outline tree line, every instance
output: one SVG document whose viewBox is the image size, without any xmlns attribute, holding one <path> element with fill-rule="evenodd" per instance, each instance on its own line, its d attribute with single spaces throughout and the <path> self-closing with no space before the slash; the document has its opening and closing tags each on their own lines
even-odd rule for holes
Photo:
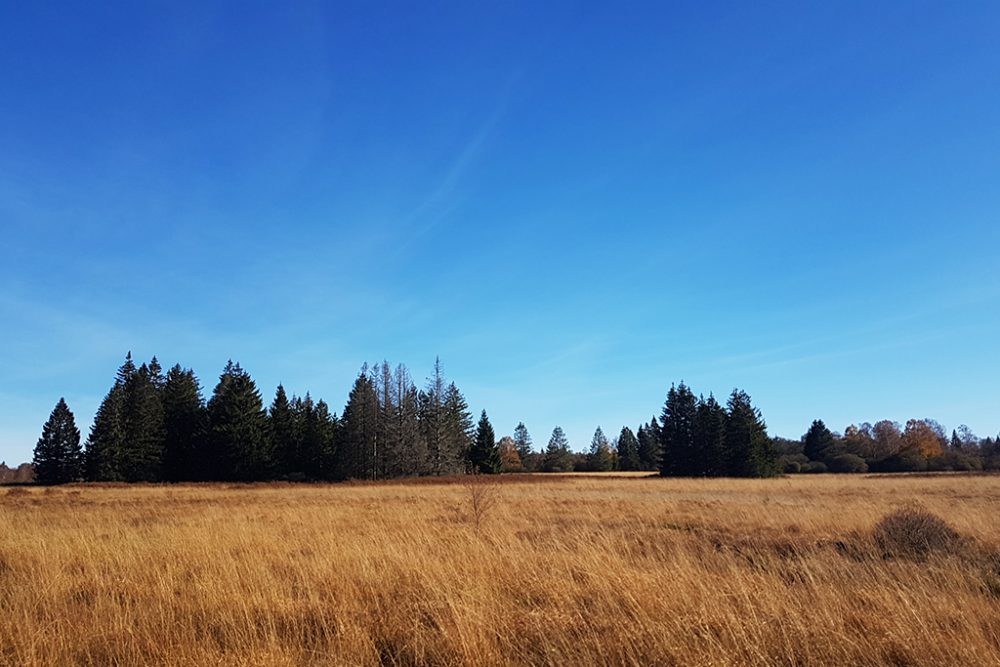
<svg viewBox="0 0 1000 667">
<path fill-rule="evenodd" d="M 625 425 L 611 441 L 598 426 L 587 452 L 574 452 L 563 429 L 556 425 L 545 447 L 537 451 L 523 421 L 499 441 L 484 409 L 476 423 L 461 390 L 445 376 L 439 359 L 424 387 L 418 389 L 405 365 L 363 365 L 340 416 L 311 394 L 289 396 L 281 384 L 266 407 L 254 379 L 238 364 L 228 362 L 207 401 L 194 371 L 176 365 L 164 373 L 156 357 L 137 367 L 128 353 L 98 411 L 84 444 L 67 403 L 61 398 L 43 428 L 33 457 L 34 478 L 43 484 L 75 481 L 168 482 L 201 481 L 331 481 L 479 472 L 655 471 L 664 476 L 704 477 L 708 476 L 767 477 L 784 473 L 1000 468 L 1000 438 L 979 440 L 963 425 L 946 438 L 942 427 L 932 420 L 912 420 L 903 428 L 891 421 L 847 427 L 843 435 L 832 432 L 818 419 L 799 441 L 769 436 L 763 416 L 746 392 L 735 389 L 723 405 L 712 396 L 698 396 L 683 382 L 670 388 L 661 412 L 635 430 Z"/>
</svg>

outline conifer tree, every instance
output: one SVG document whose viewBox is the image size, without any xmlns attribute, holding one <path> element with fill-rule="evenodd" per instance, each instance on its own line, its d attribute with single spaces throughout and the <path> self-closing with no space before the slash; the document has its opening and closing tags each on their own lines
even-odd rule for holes
<svg viewBox="0 0 1000 667">
<path fill-rule="evenodd" d="M 532 453 L 532 439 L 524 423 L 520 421 L 514 430 L 513 438 L 520 460 L 524 463 Z"/>
<path fill-rule="evenodd" d="M 695 426 L 697 410 L 697 401 L 692 391 L 682 381 L 678 387 L 671 386 L 661 419 L 660 442 L 662 450 L 661 457 L 661 475 L 693 476 L 704 474 L 698 467 L 698 455 L 695 442 Z"/>
<path fill-rule="evenodd" d="M 419 394 L 404 364 L 398 364 L 393 375 L 395 411 L 393 418 L 394 424 L 388 455 L 389 460 L 388 473 L 391 477 L 426 474 L 427 470 L 427 447 L 421 427 Z"/>
<path fill-rule="evenodd" d="M 124 390 L 122 385 L 117 381 L 103 400 L 96 414 L 86 446 L 85 457 L 85 476 L 88 481 L 121 481 L 120 468 L 120 459 L 124 451 L 124 429 L 123 424 Z"/>
<path fill-rule="evenodd" d="M 427 457 L 428 473 L 438 475 L 447 472 L 448 447 L 446 435 L 446 423 L 444 411 L 444 400 L 447 387 L 439 357 L 436 357 L 432 376 L 428 379 L 426 387 L 418 396 L 420 415 L 420 427 L 427 450 Z"/>
<path fill-rule="evenodd" d="M 473 418 L 465 398 L 452 381 L 447 388 L 443 402 L 444 438 L 445 446 L 443 452 L 443 469 L 448 472 L 456 472 L 460 471 L 467 452 L 472 443 L 474 433 Z"/>
<path fill-rule="evenodd" d="M 59 484 L 81 480 L 83 475 L 83 456 L 80 444 L 80 433 L 75 424 L 74 416 L 63 398 L 60 398 L 45 424 L 41 435 L 34 449 L 33 464 L 36 481 L 42 484 Z"/>
<path fill-rule="evenodd" d="M 199 381 L 192 370 L 182 368 L 179 364 L 169 369 L 160 392 L 162 398 L 164 433 L 163 460 L 163 477 L 168 481 L 190 481 L 203 479 L 205 473 L 203 461 L 207 423 L 207 413 Z"/>
<path fill-rule="evenodd" d="M 627 426 L 623 426 L 619 435 L 617 442 L 617 453 L 618 469 L 625 471 L 635 471 L 642 470 L 642 463 L 639 457 L 639 443 L 633 431 Z"/>
<path fill-rule="evenodd" d="M 120 476 L 127 482 L 157 481 L 161 478 L 164 440 L 164 416 L 161 396 L 148 366 L 144 364 L 134 372 L 129 374 L 123 385 L 123 417 L 124 433 L 123 450 L 118 460 Z"/>
<path fill-rule="evenodd" d="M 547 472 L 565 472 L 572 471 L 573 466 L 572 457 L 569 447 L 569 442 L 560 426 L 556 426 L 553 431 L 544 454 L 542 466 L 543 470 Z"/>
<path fill-rule="evenodd" d="M 240 481 L 256 481 L 271 478 L 273 461 L 266 414 L 261 396 L 251 376 L 237 364 L 229 361 L 223 372 L 208 404 L 209 424 L 209 440 L 212 457 L 212 477 L 216 479 Z"/>
<path fill-rule="evenodd" d="M 587 457 L 587 465 L 590 470 L 595 471 L 609 471 L 614 469 L 614 456 L 608 440 L 600 426 L 598 426 L 593 436 L 590 450 Z"/>
<path fill-rule="evenodd" d="M 300 455 L 300 463 L 298 473 L 308 479 L 334 479 L 342 472 L 338 469 L 336 456 L 337 448 L 338 425 L 336 415 L 331 414 L 325 401 L 319 400 L 314 403 L 307 392 L 303 405 L 299 447 Z"/>
<path fill-rule="evenodd" d="M 701 399 L 697 406 L 695 436 L 695 448 L 697 456 L 697 464 L 701 474 L 708 476 L 720 476 L 725 474 L 727 457 L 725 452 L 726 430 L 726 411 L 710 393 L 708 400 Z"/>
<path fill-rule="evenodd" d="M 468 453 L 468 461 L 472 471 L 487 474 L 495 474 L 500 472 L 501 462 L 500 453 L 493 428 L 488 418 L 485 410 L 483 410 L 477 428 L 475 439 Z"/>
<path fill-rule="evenodd" d="M 295 415 L 284 387 L 279 383 L 268 413 L 269 427 L 274 455 L 275 469 L 275 474 L 282 477 L 287 477 L 294 474 L 305 474 L 299 454 L 299 436 L 297 432 Z"/>
<path fill-rule="evenodd" d="M 640 426 L 637 434 L 637 438 L 639 443 L 639 457 L 641 464 L 641 469 L 648 471 L 658 470 L 660 467 L 661 455 L 659 430 L 655 416 L 648 424 Z"/>
<path fill-rule="evenodd" d="M 767 477 L 777 474 L 777 459 L 771 439 L 767 436 L 766 427 L 759 410 L 753 406 L 750 396 L 741 390 L 734 389 L 727 403 L 726 438 L 725 443 L 728 462 L 726 473 L 731 476 L 744 477 Z"/>
<path fill-rule="evenodd" d="M 339 478 L 373 479 L 376 473 L 375 464 L 377 453 L 379 426 L 379 402 L 377 393 L 368 375 L 368 370 L 366 365 L 357 378 L 349 396 L 348 402 L 344 409 L 337 448 L 338 452 Z"/>
<path fill-rule="evenodd" d="M 811 461 L 822 461 L 828 453 L 828 451 L 834 444 L 834 439 L 832 433 L 826 426 L 822 420 L 814 420 L 809 429 L 803 438 L 804 447 L 803 452 Z"/>
</svg>

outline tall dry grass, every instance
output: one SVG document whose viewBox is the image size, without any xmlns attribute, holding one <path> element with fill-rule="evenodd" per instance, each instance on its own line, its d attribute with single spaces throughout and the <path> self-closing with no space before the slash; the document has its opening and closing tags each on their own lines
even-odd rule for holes
<svg viewBox="0 0 1000 667">
<path fill-rule="evenodd" d="M 461 483 L 229 487 L 225 486 L 77 487 L 0 490 L 0 665 L 352 665 L 396 664 L 485 665 L 995 665 L 1000 663 L 1000 477 L 816 477 L 769 480 L 682 480 L 567 476 L 508 480 L 492 490 L 497 500 L 477 522 L 470 509 L 470 489 Z M 873 530 L 887 512 L 916 505 L 943 518 L 962 537 L 948 548 L 911 558 L 878 550 Z"/>
</svg>

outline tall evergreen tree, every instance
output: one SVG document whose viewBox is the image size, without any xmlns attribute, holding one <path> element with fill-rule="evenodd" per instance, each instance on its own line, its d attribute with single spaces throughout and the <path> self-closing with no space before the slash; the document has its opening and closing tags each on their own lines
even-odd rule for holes
<svg viewBox="0 0 1000 667">
<path fill-rule="evenodd" d="M 695 449 L 697 457 L 697 465 L 702 474 L 708 476 L 720 476 L 725 474 L 727 457 L 725 452 L 726 432 L 726 411 L 710 393 L 708 400 L 702 399 L 698 401 L 696 416 L 695 441 Z"/>
<path fill-rule="evenodd" d="M 590 470 L 595 471 L 609 471 L 614 469 L 615 460 L 610 444 L 602 429 L 599 425 L 594 434 L 589 452 L 587 458 L 587 465 Z"/>
<path fill-rule="evenodd" d="M 652 471 L 660 469 L 661 454 L 659 430 L 655 416 L 648 424 L 642 425 L 638 429 L 637 437 L 639 444 L 639 456 L 642 470 Z"/>
<path fill-rule="evenodd" d="M 673 387 L 669 390 L 661 421 L 660 442 L 662 450 L 661 475 L 696 476 L 704 473 L 698 466 L 698 454 L 695 441 L 695 427 L 697 411 L 697 401 L 692 391 L 682 381 L 679 386 Z"/>
<path fill-rule="evenodd" d="M 290 401 L 283 385 L 279 383 L 268 412 L 269 428 L 274 456 L 274 469 L 277 476 L 287 477 L 297 474 L 304 474 L 299 448 L 299 434 L 296 427 L 296 418 Z"/>
<path fill-rule="evenodd" d="M 632 429 L 627 426 L 623 426 L 619 435 L 617 442 L 617 453 L 618 469 L 625 471 L 635 471 L 642 470 L 642 463 L 639 456 L 639 443 Z"/>
<path fill-rule="evenodd" d="M 191 369 L 183 369 L 179 364 L 169 369 L 160 392 L 162 398 L 164 434 L 163 459 L 163 477 L 169 481 L 187 481 L 203 479 L 206 472 L 203 459 L 207 424 L 207 413 L 199 381 Z"/>
<path fill-rule="evenodd" d="M 448 446 L 446 434 L 446 421 L 444 411 L 444 401 L 447 388 L 440 359 L 436 358 L 432 375 L 428 380 L 425 388 L 418 396 L 420 412 L 420 427 L 427 450 L 428 473 L 438 475 L 448 472 Z"/>
<path fill-rule="evenodd" d="M 83 455 L 80 444 L 80 433 L 75 424 L 74 416 L 63 398 L 60 398 L 45 424 L 41 435 L 34 450 L 33 463 L 36 481 L 42 484 L 60 484 L 80 480 L 83 476 Z"/>
<path fill-rule="evenodd" d="M 822 461 L 825 457 L 830 449 L 834 444 L 834 439 L 832 433 L 826 426 L 822 420 L 814 420 L 806 434 L 803 437 L 804 448 L 803 452 L 811 461 Z"/>
<path fill-rule="evenodd" d="M 426 474 L 428 465 L 428 456 L 427 447 L 420 425 L 420 405 L 418 392 L 404 364 L 398 364 L 393 375 L 395 411 L 393 418 L 392 438 L 388 446 L 388 475 L 393 477 Z"/>
<path fill-rule="evenodd" d="M 96 414 L 86 446 L 85 457 L 85 476 L 88 481 L 121 481 L 120 466 L 120 459 L 124 451 L 124 422 L 123 418 L 124 402 L 124 386 L 117 381 L 103 400 Z"/>
<path fill-rule="evenodd" d="M 447 388 L 443 403 L 443 413 L 445 441 L 443 464 L 446 472 L 457 472 L 462 469 L 466 454 L 473 441 L 474 430 L 473 425 L 473 418 L 465 398 L 453 381 Z"/>
<path fill-rule="evenodd" d="M 737 389 L 732 392 L 727 404 L 726 438 L 725 443 L 728 462 L 726 471 L 728 475 L 742 477 L 767 477 L 777 474 L 777 459 L 771 439 L 767 436 L 766 427 L 759 410 L 753 406 L 750 396 L 744 392 Z"/>
<path fill-rule="evenodd" d="M 209 440 L 212 456 L 212 478 L 239 481 L 256 481 L 271 478 L 273 461 L 266 413 L 261 396 L 251 376 L 237 364 L 229 361 L 223 372 L 208 404 L 209 426 Z"/>
<path fill-rule="evenodd" d="M 380 413 L 378 396 L 369 376 L 366 365 L 358 376 L 350 393 L 348 402 L 344 409 L 337 447 L 338 451 L 339 478 L 373 479 L 376 474 L 375 464 L 377 453 Z"/>
<path fill-rule="evenodd" d="M 309 479 L 335 479 L 342 471 L 338 468 L 337 451 L 338 423 L 336 415 L 330 413 L 328 406 L 322 399 L 314 403 L 307 393 L 303 408 L 299 448 L 300 456 L 298 473 Z"/>
<path fill-rule="evenodd" d="M 155 383 L 160 380 L 155 379 L 148 366 L 144 363 L 135 373 L 130 373 L 123 385 L 124 399 L 123 411 L 124 421 L 124 447 L 119 463 L 121 477 L 126 481 L 132 482 L 143 481 L 156 481 L 161 480 L 164 439 L 164 416 L 161 394 Z"/>
<path fill-rule="evenodd" d="M 500 451 L 495 437 L 495 433 L 485 410 L 483 410 L 477 428 L 475 440 L 469 450 L 468 461 L 473 472 L 488 474 L 500 473 L 501 465 Z"/>
<path fill-rule="evenodd" d="M 561 427 L 556 426 L 553 431 L 545 451 L 543 458 L 542 469 L 547 472 L 567 472 L 572 471 L 573 465 L 572 458 L 567 437 Z"/>
<path fill-rule="evenodd" d="M 520 421 L 514 430 L 513 439 L 519 456 L 521 461 L 525 462 L 532 453 L 532 439 L 524 423 Z"/>
</svg>

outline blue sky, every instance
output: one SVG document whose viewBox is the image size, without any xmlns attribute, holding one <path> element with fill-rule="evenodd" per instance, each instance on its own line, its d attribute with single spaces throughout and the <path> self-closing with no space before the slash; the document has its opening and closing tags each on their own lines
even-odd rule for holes
<svg viewBox="0 0 1000 667">
<path fill-rule="evenodd" d="M 65 395 L 85 433 L 125 351 L 195 368 L 209 392 L 228 357 L 250 369 L 268 401 L 280 380 L 290 391 L 323 396 L 339 411 L 362 361 L 404 361 L 421 384 L 438 354 L 476 412 L 485 407 L 501 435 L 523 419 L 540 446 L 559 423 L 577 450 L 586 447 L 597 424 L 610 434 L 657 413 L 673 380 L 724 396 L 736 385 L 753 395 L 774 434 L 797 437 L 818 417 L 838 429 L 857 421 L 934 417 L 950 428 L 966 423 L 982 436 L 1000 431 L 1000 215 L 1000 8 L 994 3 L 474 3 L 170 3 L 3 3 L 0 14 L 0 460 L 26 461 L 56 399 Z"/>
</svg>

